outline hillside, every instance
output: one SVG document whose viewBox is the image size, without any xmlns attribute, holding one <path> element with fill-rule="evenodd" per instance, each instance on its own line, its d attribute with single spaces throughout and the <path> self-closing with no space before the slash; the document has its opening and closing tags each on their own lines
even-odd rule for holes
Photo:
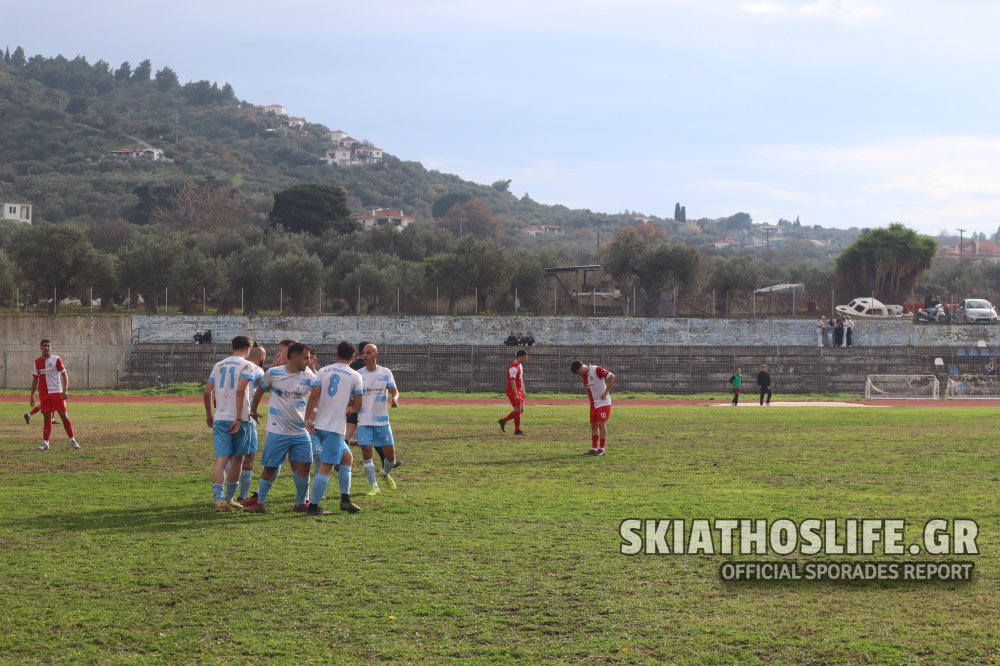
<svg viewBox="0 0 1000 666">
<path fill-rule="evenodd" d="M 18 57 L 18 49 L 0 68 L 0 194 L 26 199 L 36 206 L 36 219 L 53 222 L 122 219 L 146 224 L 151 203 L 142 199 L 153 187 L 209 179 L 234 187 L 264 222 L 274 191 L 303 182 L 342 186 L 353 209 L 380 207 L 400 208 L 420 219 L 430 219 L 433 201 L 449 192 L 466 192 L 487 205 L 504 223 L 509 235 L 527 224 L 559 225 L 566 229 L 565 241 L 593 242 L 598 225 L 605 236 L 643 216 L 628 213 L 606 214 L 538 203 L 526 197 L 517 198 L 502 187 L 477 184 L 387 154 L 381 163 L 347 167 L 327 166 L 323 158 L 333 145 L 328 127 L 306 121 L 301 128 L 288 129 L 286 118 L 239 99 L 231 86 L 202 81 L 180 84 L 177 76 L 168 66 L 154 72 L 148 60 L 132 69 L 125 63 L 116 69 L 101 60 L 91 65 L 85 58 Z M 717 220 L 703 219 L 685 222 L 656 218 L 650 221 L 665 228 L 671 238 L 702 246 L 730 236 L 746 248 L 765 236 L 743 215 Z M 793 230 L 789 222 L 787 237 L 829 239 L 838 248 L 857 237 L 857 231 L 815 229 L 806 226 Z M 137 144 L 163 150 L 164 161 L 107 159 L 108 152 Z M 823 258 L 824 252 L 798 248 L 803 257 Z"/>
</svg>

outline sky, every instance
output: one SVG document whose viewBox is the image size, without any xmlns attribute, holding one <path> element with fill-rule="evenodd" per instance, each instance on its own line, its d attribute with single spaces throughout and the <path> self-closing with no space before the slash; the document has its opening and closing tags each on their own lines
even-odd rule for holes
<svg viewBox="0 0 1000 666">
<path fill-rule="evenodd" d="M 259 104 L 281 103 L 293 114 L 369 140 L 393 155 L 481 183 L 512 178 L 511 190 L 541 202 L 612 213 L 628 210 L 671 218 L 676 202 L 685 206 L 689 219 L 747 212 L 758 222 L 800 218 L 803 223 L 842 228 L 880 226 L 897 221 L 926 233 L 997 232 L 1000 222 L 1000 86 L 991 83 L 1000 69 L 999 3 L 959 0 L 699 0 L 507 0 L 503 3 L 403 0 L 265 2 L 258 0 L 51 1 L 32 3 L 0 0 L 0 44 L 20 45 L 32 54 L 76 56 L 118 64 L 151 58 L 154 69 L 170 65 L 184 81 L 205 79 L 232 84 L 240 98 Z"/>
</svg>

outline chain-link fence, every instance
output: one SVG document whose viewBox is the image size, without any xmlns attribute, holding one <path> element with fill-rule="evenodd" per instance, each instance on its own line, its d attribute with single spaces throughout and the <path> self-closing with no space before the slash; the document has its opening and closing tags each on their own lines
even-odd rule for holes
<svg viewBox="0 0 1000 666">
<path fill-rule="evenodd" d="M 460 289 L 435 287 L 415 293 L 396 287 L 377 292 L 360 288 L 333 295 L 317 284 L 304 294 L 275 285 L 251 298 L 242 288 L 217 294 L 212 286 L 200 286 L 182 293 L 166 288 L 159 292 L 142 294 L 128 287 L 103 298 L 93 290 L 87 290 L 83 297 L 66 297 L 55 291 L 45 294 L 20 291 L 0 294 L 0 314 L 51 314 L 55 300 L 58 314 L 68 315 L 129 314 L 243 315 L 274 316 L 302 314 L 352 315 L 565 316 L 633 316 L 729 318 L 733 319 L 833 315 L 835 306 L 847 304 L 855 297 L 868 296 L 880 298 L 879 294 L 843 294 L 829 289 L 794 295 L 754 295 L 754 291 L 668 291 L 659 295 L 653 307 L 643 290 L 629 288 L 607 292 L 573 292 L 552 281 L 545 288 L 528 293 L 515 287 L 499 295 L 474 284 L 462 285 Z M 1000 305 L 1000 293 L 979 289 L 975 296 Z M 943 295 L 940 299 L 955 306 L 964 297 L 959 294 Z M 907 303 L 911 312 L 918 304 L 914 296 Z"/>
<path fill-rule="evenodd" d="M 576 359 L 606 367 L 617 375 L 616 390 L 641 391 L 675 394 L 727 391 L 729 379 L 736 367 L 741 367 L 747 383 L 752 389 L 760 364 L 767 363 L 777 393 L 863 393 L 866 377 L 871 374 L 937 374 L 982 372 L 997 355 L 997 350 L 936 347 L 857 348 L 775 347 L 613 346 L 548 346 L 531 348 L 524 372 L 529 392 L 582 392 L 580 380 L 569 373 L 569 364 Z M 402 389 L 465 392 L 501 392 L 504 388 L 506 365 L 513 359 L 514 348 L 500 346 L 385 345 L 380 347 L 381 362 L 392 369 Z M 119 381 L 121 388 L 148 388 L 158 383 L 203 382 L 214 363 L 229 352 L 227 345 L 158 344 L 143 343 L 134 345 L 123 359 Z M 335 345 L 315 345 L 321 364 L 334 362 Z"/>
</svg>

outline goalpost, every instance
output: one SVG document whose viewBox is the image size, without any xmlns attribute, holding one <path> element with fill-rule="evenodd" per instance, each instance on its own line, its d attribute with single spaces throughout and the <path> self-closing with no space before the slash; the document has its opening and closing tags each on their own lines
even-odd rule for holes
<svg viewBox="0 0 1000 666">
<path fill-rule="evenodd" d="M 869 375 L 866 380 L 865 393 L 865 399 L 926 399 L 931 400 L 940 398 L 940 381 L 933 375 Z"/>
<path fill-rule="evenodd" d="M 1000 399 L 1000 378 L 986 375 L 963 375 L 956 377 L 950 377 L 947 383 L 945 395 L 946 399 L 979 399 L 983 400 Z"/>
</svg>

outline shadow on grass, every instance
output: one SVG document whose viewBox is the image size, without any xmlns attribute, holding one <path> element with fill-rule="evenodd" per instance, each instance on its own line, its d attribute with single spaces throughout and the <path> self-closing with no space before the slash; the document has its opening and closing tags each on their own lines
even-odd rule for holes
<svg viewBox="0 0 1000 666">
<path fill-rule="evenodd" d="M 194 503 L 188 505 L 155 509 L 118 509 L 96 510 L 75 513 L 71 511 L 51 514 L 46 514 L 6 521 L 8 525 L 29 530 L 78 532 L 79 531 L 107 531 L 167 533 L 191 529 L 199 529 L 212 522 L 231 520 L 232 514 L 215 512 L 209 503 Z"/>
</svg>

